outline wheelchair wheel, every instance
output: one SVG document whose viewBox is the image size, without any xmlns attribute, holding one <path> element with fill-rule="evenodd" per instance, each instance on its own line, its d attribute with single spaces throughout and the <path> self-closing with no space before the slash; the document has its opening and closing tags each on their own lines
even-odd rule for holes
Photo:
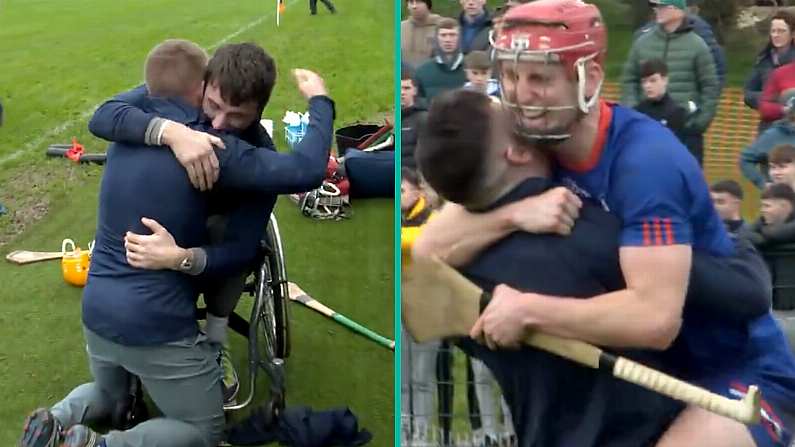
<svg viewBox="0 0 795 447">
<path fill-rule="evenodd" d="M 266 353 L 273 358 L 286 359 L 290 353 L 289 330 L 289 318 L 287 302 L 287 277 L 278 225 L 274 216 L 272 216 L 266 231 L 265 242 L 266 255 L 257 277 L 255 293 L 262 298 L 262 310 L 259 315 L 260 321 L 260 329 L 264 337 Z"/>
</svg>

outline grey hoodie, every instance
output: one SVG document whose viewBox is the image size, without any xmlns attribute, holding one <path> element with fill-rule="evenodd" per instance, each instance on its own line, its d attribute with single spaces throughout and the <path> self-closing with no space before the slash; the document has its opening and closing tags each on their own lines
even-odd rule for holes
<svg viewBox="0 0 795 447">
<path fill-rule="evenodd" d="M 775 122 L 772 126 L 759 135 L 757 139 L 749 146 L 741 152 L 739 162 L 740 169 L 743 175 L 759 189 L 764 189 L 765 183 L 769 181 L 769 176 L 767 170 L 767 156 L 772 149 L 778 145 L 783 144 L 791 144 L 795 145 L 795 124 L 789 119 L 784 119 Z"/>
</svg>

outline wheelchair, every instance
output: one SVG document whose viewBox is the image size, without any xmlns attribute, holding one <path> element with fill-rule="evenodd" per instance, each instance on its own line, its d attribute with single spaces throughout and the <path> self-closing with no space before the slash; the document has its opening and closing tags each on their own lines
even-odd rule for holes
<svg viewBox="0 0 795 447">
<path fill-rule="evenodd" d="M 229 328 L 248 339 L 247 353 L 248 357 L 248 394 L 241 403 L 223 407 L 226 412 L 237 411 L 245 408 L 253 402 L 257 391 L 257 380 L 261 368 L 268 376 L 270 384 L 270 398 L 264 406 L 271 423 L 277 418 L 285 406 L 285 361 L 290 355 L 288 296 L 288 282 L 281 239 L 278 224 L 275 216 L 271 215 L 262 241 L 256 266 L 247 279 L 243 293 L 254 299 L 248 321 L 236 311 L 229 316 Z M 112 416 L 111 426 L 119 430 L 127 430 L 149 418 L 148 410 L 143 400 L 143 390 L 140 380 L 136 377 L 132 380 L 127 398 L 117 404 Z M 197 318 L 202 319 L 206 318 L 206 309 L 200 307 L 197 311 Z M 241 308 L 242 297 L 237 307 Z"/>
</svg>

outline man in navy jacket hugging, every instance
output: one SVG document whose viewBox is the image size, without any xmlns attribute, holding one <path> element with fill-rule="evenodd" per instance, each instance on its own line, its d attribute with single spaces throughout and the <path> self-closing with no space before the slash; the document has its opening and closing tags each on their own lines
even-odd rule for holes
<svg viewBox="0 0 795 447">
<path fill-rule="evenodd" d="M 204 51 L 191 42 L 171 40 L 156 46 L 147 59 L 146 86 L 118 96 L 101 107 L 91 121 L 91 131 L 116 142 L 110 145 L 100 191 L 96 243 L 83 299 L 83 325 L 93 382 L 79 386 L 53 408 L 36 410 L 27 419 L 20 445 L 43 447 L 148 446 L 215 447 L 222 438 L 224 422 L 219 345 L 200 331 L 193 310 L 205 282 L 224 288 L 221 278 L 249 267 L 256 256 L 257 245 L 278 194 L 312 190 L 322 183 L 331 142 L 334 106 L 319 75 L 305 70 L 294 70 L 299 89 L 308 100 L 311 119 L 307 135 L 291 154 L 262 149 L 241 139 L 260 140 L 265 149 L 273 149 L 273 144 L 258 128 L 257 120 L 269 98 L 275 81 L 275 63 L 261 48 L 252 44 L 233 44 L 219 48 L 208 65 Z M 116 402 L 127 394 L 132 374 L 138 376 L 163 416 L 140 424 L 130 430 L 98 435 L 87 425 L 108 418 Z M 208 245 L 207 216 L 219 213 L 226 216 L 220 244 Z"/>
</svg>

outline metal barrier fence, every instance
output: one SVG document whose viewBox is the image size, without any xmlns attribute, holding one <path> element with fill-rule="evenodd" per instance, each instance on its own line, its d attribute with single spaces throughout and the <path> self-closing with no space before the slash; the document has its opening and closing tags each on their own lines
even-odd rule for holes
<svg viewBox="0 0 795 447">
<path fill-rule="evenodd" d="M 415 344 L 404 332 L 402 340 L 401 364 L 403 381 L 401 389 L 401 446 L 422 447 L 450 446 L 461 447 L 474 447 L 489 446 L 512 447 L 517 444 L 509 411 L 490 372 L 480 360 L 470 358 L 447 342 L 434 342 Z"/>
</svg>

